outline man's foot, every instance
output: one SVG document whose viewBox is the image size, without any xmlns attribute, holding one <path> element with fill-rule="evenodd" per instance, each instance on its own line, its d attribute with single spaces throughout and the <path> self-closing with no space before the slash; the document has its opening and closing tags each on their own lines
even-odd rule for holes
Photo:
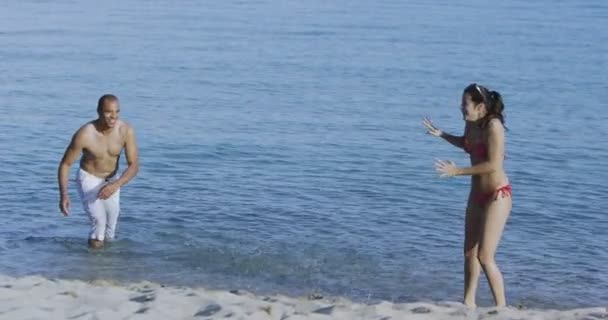
<svg viewBox="0 0 608 320">
<path fill-rule="evenodd" d="M 100 249 L 104 246 L 104 242 L 99 240 L 93 239 L 89 239 L 88 243 L 89 247 L 89 248 L 94 249 Z"/>
</svg>

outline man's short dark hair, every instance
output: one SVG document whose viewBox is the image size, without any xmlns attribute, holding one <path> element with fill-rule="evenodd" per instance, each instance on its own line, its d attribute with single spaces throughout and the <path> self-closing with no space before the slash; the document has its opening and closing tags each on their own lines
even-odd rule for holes
<svg viewBox="0 0 608 320">
<path fill-rule="evenodd" d="M 116 95 L 108 94 L 104 94 L 106 95 L 101 96 L 98 101 L 97 110 L 98 113 L 101 113 L 103 109 L 103 107 L 107 102 L 111 102 L 118 101 L 118 97 L 114 96 Z"/>
</svg>

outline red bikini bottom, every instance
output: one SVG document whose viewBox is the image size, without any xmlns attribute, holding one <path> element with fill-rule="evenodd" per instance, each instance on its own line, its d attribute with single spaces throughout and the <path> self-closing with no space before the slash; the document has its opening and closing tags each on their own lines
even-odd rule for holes
<svg viewBox="0 0 608 320">
<path fill-rule="evenodd" d="M 480 193 L 473 195 L 473 199 L 476 204 L 483 207 L 487 205 L 491 201 L 498 199 L 498 197 L 502 195 L 502 197 L 508 196 L 511 197 L 512 195 L 512 188 L 510 184 L 508 184 L 498 188 L 494 191 L 486 193 Z"/>
</svg>

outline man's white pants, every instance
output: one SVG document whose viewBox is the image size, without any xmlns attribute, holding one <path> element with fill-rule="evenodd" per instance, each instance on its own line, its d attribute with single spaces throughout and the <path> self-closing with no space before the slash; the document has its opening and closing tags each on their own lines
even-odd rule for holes
<svg viewBox="0 0 608 320">
<path fill-rule="evenodd" d="M 91 230 L 89 238 L 101 241 L 114 239 L 120 208 L 119 200 L 120 196 L 120 188 L 107 199 L 103 200 L 98 198 L 98 194 L 101 188 L 117 178 L 105 179 L 97 177 L 79 168 L 76 181 L 78 186 L 78 191 L 83 204 L 84 210 L 89 216 L 91 223 Z"/>
</svg>

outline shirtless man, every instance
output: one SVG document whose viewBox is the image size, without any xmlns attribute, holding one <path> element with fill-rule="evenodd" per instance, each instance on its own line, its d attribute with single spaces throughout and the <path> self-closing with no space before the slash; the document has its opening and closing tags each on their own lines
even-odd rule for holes
<svg viewBox="0 0 608 320">
<path fill-rule="evenodd" d="M 98 118 L 82 126 L 73 136 L 60 163 L 58 170 L 60 197 L 59 207 L 64 216 L 68 216 L 70 212 L 70 202 L 67 190 L 70 167 L 77 158 L 82 154 L 80 165 L 76 180 L 79 194 L 86 212 L 89 216 L 91 223 L 91 229 L 88 242 L 90 247 L 95 249 L 103 247 L 105 240 L 113 240 L 120 209 L 119 200 L 121 187 L 135 177 L 139 169 L 138 151 L 133 127 L 119 119 L 120 105 L 117 96 L 107 94 L 99 99 L 97 108 Z M 124 147 L 128 167 L 119 178 L 118 176 L 119 157 Z"/>
</svg>

